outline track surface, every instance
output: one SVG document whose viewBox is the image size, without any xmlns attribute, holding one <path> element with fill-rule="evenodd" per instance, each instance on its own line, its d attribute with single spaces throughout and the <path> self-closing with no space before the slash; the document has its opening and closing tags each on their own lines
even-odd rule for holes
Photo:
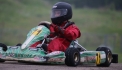
<svg viewBox="0 0 122 70">
<path fill-rule="evenodd" d="M 80 65 L 76 67 L 69 67 L 65 65 L 54 65 L 44 64 L 46 65 L 39 64 L 25 63 L 19 63 L 15 61 L 16 62 L 11 61 L 7 61 L 3 63 L 0 63 L 0 70 L 122 70 L 122 64 L 120 63 L 115 64 L 111 64 L 111 66 L 109 67 L 98 67 L 91 65 L 93 66 L 87 66 L 89 65 L 82 66 Z"/>
</svg>

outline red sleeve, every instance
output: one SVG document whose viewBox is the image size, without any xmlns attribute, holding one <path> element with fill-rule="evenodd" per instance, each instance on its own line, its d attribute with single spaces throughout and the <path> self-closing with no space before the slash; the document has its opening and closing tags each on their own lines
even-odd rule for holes
<svg viewBox="0 0 122 70">
<path fill-rule="evenodd" d="M 50 28 L 50 35 L 48 37 L 52 38 L 56 36 L 54 33 L 55 33 L 54 29 L 53 24 L 51 24 L 49 30 Z"/>
<path fill-rule="evenodd" d="M 71 25 L 65 29 L 64 36 L 66 38 L 69 40 L 74 40 L 80 37 L 81 36 L 80 29 L 79 31 L 78 27 L 73 24 L 74 25 Z"/>
</svg>

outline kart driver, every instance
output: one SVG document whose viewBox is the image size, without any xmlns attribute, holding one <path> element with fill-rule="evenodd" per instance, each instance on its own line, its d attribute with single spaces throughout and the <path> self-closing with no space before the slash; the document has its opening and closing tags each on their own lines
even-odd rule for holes
<svg viewBox="0 0 122 70">
<path fill-rule="evenodd" d="M 50 41 L 48 46 L 47 49 L 48 52 L 58 51 L 62 51 L 66 52 L 65 51 L 69 46 L 71 42 L 71 41 L 75 40 L 81 36 L 80 30 L 78 28 L 74 23 L 75 22 L 71 22 L 68 20 L 72 18 L 72 10 L 71 5 L 65 2 L 59 2 L 55 4 L 54 5 L 52 8 L 51 19 L 52 23 L 49 28 L 51 32 L 52 33 L 48 36 L 51 38 L 52 38 L 54 39 Z"/>
</svg>

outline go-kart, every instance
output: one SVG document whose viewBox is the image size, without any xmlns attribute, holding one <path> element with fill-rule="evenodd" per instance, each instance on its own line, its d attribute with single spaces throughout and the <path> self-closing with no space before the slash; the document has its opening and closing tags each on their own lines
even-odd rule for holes
<svg viewBox="0 0 122 70">
<path fill-rule="evenodd" d="M 50 32 L 49 27 L 48 29 L 49 24 L 43 24 L 45 25 L 40 25 L 33 28 L 30 31 L 27 35 L 27 38 L 24 43 L 15 45 L 16 46 L 6 46 L 5 44 L 1 43 L 0 44 L 0 62 L 10 61 L 27 62 L 42 63 L 59 64 L 66 64 L 68 66 L 76 66 L 86 64 L 95 64 L 96 66 L 109 67 L 111 63 L 118 63 L 118 54 L 112 54 L 111 50 L 109 48 L 105 47 L 99 47 L 95 50 L 97 51 L 87 51 L 84 47 L 79 44 L 77 40 L 73 40 L 65 52 L 60 51 L 56 51 L 49 53 L 46 52 L 43 47 L 46 44 L 44 43 L 50 39 L 46 37 L 50 34 Z M 67 23 L 67 26 L 71 24 Z"/>
</svg>

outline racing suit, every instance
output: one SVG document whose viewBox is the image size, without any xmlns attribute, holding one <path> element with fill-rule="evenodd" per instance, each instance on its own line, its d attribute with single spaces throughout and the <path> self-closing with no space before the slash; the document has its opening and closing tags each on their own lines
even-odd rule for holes
<svg viewBox="0 0 122 70">
<path fill-rule="evenodd" d="M 52 26 L 55 24 L 51 24 L 50 27 L 50 29 L 51 33 L 49 37 L 51 38 L 55 38 L 49 43 L 47 50 L 49 51 L 47 52 L 60 51 L 66 52 L 65 51 L 69 46 L 72 40 L 75 40 L 81 36 L 80 30 L 78 28 L 75 24 L 70 25 L 66 28 L 63 30 L 63 34 L 57 33 L 56 33 L 54 28 L 56 27 Z M 58 27 L 63 28 L 65 26 L 66 22 L 64 23 L 63 23 Z M 75 22 L 71 22 L 69 23 L 73 23 Z"/>
</svg>

